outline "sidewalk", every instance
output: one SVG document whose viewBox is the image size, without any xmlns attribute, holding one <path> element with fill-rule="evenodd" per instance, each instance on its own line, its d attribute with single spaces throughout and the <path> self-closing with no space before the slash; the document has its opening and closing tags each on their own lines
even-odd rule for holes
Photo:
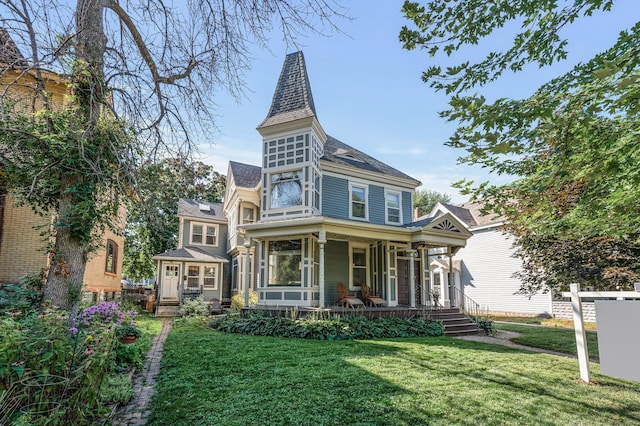
<svg viewBox="0 0 640 426">
<path fill-rule="evenodd" d="M 510 339 L 520 336 L 520 333 L 503 330 L 498 330 L 495 336 L 476 335 L 462 336 L 456 337 L 459 339 L 501 345 L 509 347 L 533 352 L 544 353 L 559 356 L 573 358 L 578 358 L 575 356 L 570 354 L 522 345 L 512 342 Z M 592 359 L 591 362 L 599 363 L 598 361 Z"/>
<path fill-rule="evenodd" d="M 166 318 L 163 322 L 161 333 L 154 338 L 151 348 L 148 353 L 143 367 L 139 374 L 134 375 L 134 389 L 135 395 L 128 405 L 118 409 L 112 423 L 113 426 L 140 426 L 145 424 L 150 412 L 149 403 L 153 394 L 156 382 L 155 379 L 159 372 L 164 342 L 171 329 L 171 320 Z"/>
</svg>

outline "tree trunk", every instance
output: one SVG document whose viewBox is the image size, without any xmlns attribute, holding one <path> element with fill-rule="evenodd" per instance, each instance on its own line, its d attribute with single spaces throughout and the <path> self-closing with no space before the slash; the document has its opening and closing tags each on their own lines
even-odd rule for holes
<svg viewBox="0 0 640 426">
<path fill-rule="evenodd" d="M 69 208 L 72 201 L 70 196 L 66 195 L 61 198 L 59 204 L 58 219 L 54 234 L 55 238 L 54 246 L 50 254 L 50 263 L 47 281 L 44 291 L 44 300 L 50 301 L 52 305 L 69 310 L 80 301 L 80 295 L 83 283 L 87 256 L 87 246 L 72 235 L 72 229 L 62 218 L 66 217 L 69 212 Z M 69 187 L 72 183 L 68 182 L 65 186 Z"/>
<path fill-rule="evenodd" d="M 52 305 L 70 309 L 79 302 L 89 250 L 91 246 L 91 232 L 86 232 L 86 221 L 79 212 L 87 202 L 98 202 L 96 194 L 89 195 L 84 191 L 77 191 L 82 186 L 83 178 L 72 166 L 60 172 L 60 198 L 57 211 L 58 219 L 55 226 L 55 242 L 50 257 L 50 265 L 44 292 L 45 300 L 50 300 Z M 76 43 L 75 50 L 76 58 L 70 78 L 72 85 L 76 109 L 75 121 L 71 123 L 77 127 L 76 138 L 68 140 L 68 144 L 78 144 L 78 150 L 88 157 L 79 161 L 94 161 L 90 157 L 92 149 L 81 149 L 95 143 L 93 135 L 104 104 L 104 55 L 106 47 L 106 38 L 104 34 L 103 15 L 106 0 L 78 0 L 76 11 Z"/>
</svg>

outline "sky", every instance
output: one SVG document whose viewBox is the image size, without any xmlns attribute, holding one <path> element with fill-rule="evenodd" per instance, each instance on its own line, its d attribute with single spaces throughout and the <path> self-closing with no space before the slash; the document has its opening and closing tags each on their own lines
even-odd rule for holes
<svg viewBox="0 0 640 426">
<path fill-rule="evenodd" d="M 220 133 L 200 143 L 201 159 L 226 175 L 228 160 L 257 165 L 261 163 L 261 137 L 255 129 L 267 114 L 285 55 L 298 50 L 303 50 L 318 118 L 326 133 L 421 181 L 420 190 L 432 190 L 449 194 L 453 203 L 461 203 L 467 200 L 450 184 L 461 179 L 506 183 L 510 177 L 490 175 L 486 169 L 458 164 L 457 159 L 466 152 L 443 145 L 455 129 L 455 124 L 446 122 L 438 116 L 438 112 L 447 109 L 448 96 L 436 92 L 421 80 L 421 73 L 433 63 L 424 50 L 405 51 L 398 40 L 399 30 L 408 23 L 400 12 L 403 0 L 342 1 L 352 21 L 337 21 L 343 33 L 327 37 L 314 34 L 300 40 L 297 47 L 286 46 L 277 32 L 273 32 L 268 49 L 253 48 L 252 68 L 244 77 L 246 88 L 245 98 L 240 101 L 223 92 L 213 94 L 219 116 L 216 125 Z M 505 97 L 523 98 L 530 95 L 542 84 L 571 69 L 575 63 L 587 60 L 613 44 L 620 30 L 628 28 L 640 19 L 640 0 L 616 0 L 611 13 L 601 13 L 567 29 L 569 57 L 566 61 L 543 69 L 528 67 L 522 73 L 506 75 L 495 83 L 479 90 L 490 100 Z M 481 58 L 479 53 L 506 47 L 511 40 L 507 31 L 502 31 L 478 48 L 466 49 L 464 53 L 467 59 Z"/>
</svg>

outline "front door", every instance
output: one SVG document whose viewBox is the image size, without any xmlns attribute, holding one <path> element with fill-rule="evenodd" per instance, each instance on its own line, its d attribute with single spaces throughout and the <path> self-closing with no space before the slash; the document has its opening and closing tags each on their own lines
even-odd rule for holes
<svg viewBox="0 0 640 426">
<path fill-rule="evenodd" d="M 164 263 L 164 267 L 162 285 L 162 299 L 167 300 L 178 300 L 178 291 L 180 272 L 180 263 Z"/>
<path fill-rule="evenodd" d="M 410 260 L 406 259 L 398 258 L 397 265 L 398 287 L 398 304 L 409 306 L 410 304 Z M 416 301 L 416 305 L 421 304 L 420 267 L 420 261 L 416 258 L 414 261 L 414 270 Z"/>
</svg>

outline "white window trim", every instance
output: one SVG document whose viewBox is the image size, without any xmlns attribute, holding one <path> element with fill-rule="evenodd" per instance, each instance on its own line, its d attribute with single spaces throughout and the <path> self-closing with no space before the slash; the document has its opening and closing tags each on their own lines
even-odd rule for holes
<svg viewBox="0 0 640 426">
<path fill-rule="evenodd" d="M 368 184 L 361 183 L 357 182 L 353 182 L 349 181 L 349 191 L 348 195 L 349 207 L 349 218 L 353 220 L 364 221 L 370 220 L 368 215 L 369 211 L 368 192 L 369 188 Z M 364 198 L 365 218 L 357 217 L 353 216 L 352 208 L 353 206 L 352 193 L 353 187 L 360 188 L 364 188 Z"/>
<path fill-rule="evenodd" d="M 219 234 L 219 224 L 214 224 L 202 222 L 197 222 L 193 221 L 190 223 L 189 236 L 190 245 L 195 245 L 211 247 L 218 247 L 220 235 Z M 203 235 L 202 233 L 203 240 L 201 243 L 193 242 L 193 229 L 194 225 L 199 225 L 203 226 Z M 207 237 L 206 228 L 211 227 L 215 229 L 215 244 L 206 244 L 206 235 Z"/>
<path fill-rule="evenodd" d="M 187 280 L 191 277 L 188 275 L 190 266 L 195 266 L 199 267 L 198 282 L 198 286 L 200 290 L 219 290 L 220 274 L 220 265 L 216 263 L 212 264 L 202 263 L 188 263 L 185 269 Z M 213 267 L 215 270 L 215 277 L 214 286 L 212 287 L 207 286 L 206 288 L 204 285 L 204 271 L 206 267 Z M 185 280 L 185 288 L 187 287 L 187 283 Z"/>
<path fill-rule="evenodd" d="M 305 208 L 305 187 L 306 182 L 305 180 L 304 167 L 302 164 L 298 163 L 296 168 L 271 168 L 267 174 L 267 206 L 263 206 L 265 207 L 264 211 L 282 211 L 299 210 Z M 278 207 L 271 207 L 272 199 L 272 191 L 273 189 L 272 176 L 276 174 L 295 173 L 299 171 L 299 178 L 301 190 L 301 204 L 292 206 Z"/>
<path fill-rule="evenodd" d="M 361 249 L 365 249 L 366 273 L 366 285 L 371 289 L 370 278 L 370 270 L 371 266 L 370 261 L 370 248 L 368 244 L 364 243 L 360 243 L 350 242 L 349 247 L 349 290 L 356 291 L 360 290 L 361 286 L 354 285 L 353 280 L 353 249 L 356 248 Z"/>
<path fill-rule="evenodd" d="M 216 263 L 212 264 L 202 264 L 201 275 L 201 281 L 203 290 L 218 290 L 219 286 L 220 276 L 220 265 Z M 215 272 L 214 273 L 215 275 L 214 284 L 211 288 L 211 286 L 205 286 L 204 283 L 204 268 L 207 268 L 205 267 L 210 267 L 214 268 Z"/>
<path fill-rule="evenodd" d="M 394 225 L 403 225 L 402 198 L 402 192 L 393 190 L 385 189 L 384 194 L 385 202 L 384 200 L 385 214 L 385 224 Z M 399 222 L 393 222 L 389 221 L 389 211 L 388 200 L 387 198 L 389 194 L 394 195 L 398 195 Z"/>
</svg>

